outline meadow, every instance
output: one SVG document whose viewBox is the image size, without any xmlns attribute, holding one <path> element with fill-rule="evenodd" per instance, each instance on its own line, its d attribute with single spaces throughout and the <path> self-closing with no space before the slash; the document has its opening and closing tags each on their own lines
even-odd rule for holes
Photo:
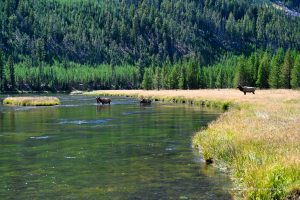
<svg viewBox="0 0 300 200">
<path fill-rule="evenodd" d="M 237 90 L 227 89 L 225 90 L 166 90 L 156 91 L 134 90 L 108 91 L 95 91 L 84 94 L 91 95 L 103 95 L 126 96 L 141 98 L 149 98 L 158 100 L 171 101 L 181 103 L 187 103 L 202 102 L 201 105 L 214 106 L 229 109 L 214 122 L 212 122 L 207 128 L 196 133 L 193 138 L 193 146 L 201 151 L 204 160 L 213 157 L 214 165 L 223 169 L 230 174 L 235 185 L 233 192 L 236 197 L 248 199 L 297 199 L 300 195 L 300 92 L 293 90 L 258 90 L 255 95 L 251 94 L 245 95 Z"/>
</svg>

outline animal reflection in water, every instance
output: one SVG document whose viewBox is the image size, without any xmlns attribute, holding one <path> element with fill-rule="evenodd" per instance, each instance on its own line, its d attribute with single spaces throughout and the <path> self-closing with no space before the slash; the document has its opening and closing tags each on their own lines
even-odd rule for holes
<svg viewBox="0 0 300 200">
<path fill-rule="evenodd" d="M 150 99 L 146 99 L 144 98 L 140 100 L 140 104 L 151 104 L 152 100 Z"/>
<path fill-rule="evenodd" d="M 110 106 L 96 105 L 96 112 L 100 112 L 103 111 L 101 112 L 105 111 L 109 111 L 110 110 Z"/>
<path fill-rule="evenodd" d="M 107 98 L 96 97 L 96 101 L 99 105 L 99 103 L 106 104 L 110 104 L 111 103 L 111 99 Z"/>
</svg>

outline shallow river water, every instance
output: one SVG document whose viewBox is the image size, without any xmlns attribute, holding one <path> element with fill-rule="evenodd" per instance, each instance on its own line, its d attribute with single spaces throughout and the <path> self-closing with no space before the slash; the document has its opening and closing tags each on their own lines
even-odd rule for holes
<svg viewBox="0 0 300 200">
<path fill-rule="evenodd" d="M 136 100 L 127 98 L 112 98 L 112 105 L 96 106 L 94 97 L 58 95 L 63 105 L 52 107 L 16 107 L 0 105 L 0 199 L 118 199 L 122 200 L 131 199 L 230 199 L 229 191 L 231 186 L 229 178 L 221 172 L 210 166 L 206 166 L 198 152 L 191 147 L 191 138 L 193 134 L 220 115 L 219 111 L 213 110 L 207 111 L 195 106 L 182 105 L 156 102 L 149 106 L 140 106 Z"/>
</svg>

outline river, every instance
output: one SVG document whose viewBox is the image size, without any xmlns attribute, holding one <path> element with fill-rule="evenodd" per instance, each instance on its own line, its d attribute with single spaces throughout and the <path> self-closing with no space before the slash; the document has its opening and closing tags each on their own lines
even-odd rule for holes
<svg viewBox="0 0 300 200">
<path fill-rule="evenodd" d="M 54 107 L 16 107 L 0 105 L 0 199 L 118 199 L 122 200 L 133 199 L 232 199 L 229 193 L 231 185 L 228 176 L 211 166 L 206 166 L 198 152 L 191 147 L 191 138 L 195 132 L 217 118 L 222 112 L 217 110 L 204 110 L 195 106 L 184 105 L 156 102 L 149 106 L 140 106 L 136 100 L 128 98 L 112 98 L 112 105 L 96 105 L 94 97 L 58 95 L 62 104 Z"/>
</svg>

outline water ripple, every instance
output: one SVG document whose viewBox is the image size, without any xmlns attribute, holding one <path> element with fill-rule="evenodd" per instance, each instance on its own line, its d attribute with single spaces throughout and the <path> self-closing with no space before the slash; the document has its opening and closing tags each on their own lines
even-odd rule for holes
<svg viewBox="0 0 300 200">
<path fill-rule="evenodd" d="M 34 139 L 39 140 L 47 139 L 50 137 L 48 136 L 34 136 L 30 137 L 30 139 Z"/>
<path fill-rule="evenodd" d="M 67 120 L 63 120 L 60 122 L 58 123 L 61 124 L 73 124 L 77 125 L 90 124 L 102 124 L 106 123 L 112 119 L 99 119 L 97 120 L 72 120 L 74 121 Z"/>
<path fill-rule="evenodd" d="M 72 156 L 74 157 L 70 156 L 65 156 L 65 159 L 76 159 L 76 157 Z"/>
</svg>

